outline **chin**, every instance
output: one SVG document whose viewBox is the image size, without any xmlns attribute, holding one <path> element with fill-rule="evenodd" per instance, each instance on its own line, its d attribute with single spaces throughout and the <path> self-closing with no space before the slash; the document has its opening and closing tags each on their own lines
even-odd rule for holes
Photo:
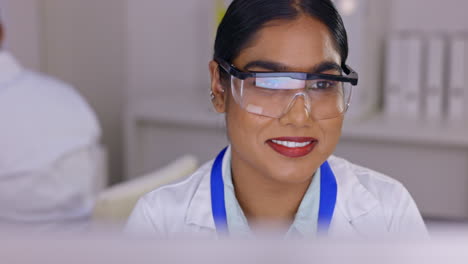
<svg viewBox="0 0 468 264">
<path fill-rule="evenodd" d="M 299 184 L 310 181 L 312 178 L 314 174 L 313 170 L 309 173 L 304 173 L 304 170 L 296 170 L 288 172 L 282 171 L 280 170 L 282 169 L 278 169 L 272 174 L 271 174 L 274 179 L 279 182 L 290 184 Z"/>
</svg>

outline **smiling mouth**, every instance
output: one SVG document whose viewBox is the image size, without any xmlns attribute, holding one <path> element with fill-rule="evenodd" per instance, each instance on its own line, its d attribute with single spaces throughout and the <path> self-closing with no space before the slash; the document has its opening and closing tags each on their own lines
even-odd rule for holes
<svg viewBox="0 0 468 264">
<path fill-rule="evenodd" d="M 312 152 L 318 142 L 318 140 L 314 138 L 308 137 L 283 137 L 279 138 L 276 138 L 265 141 L 273 150 L 282 155 L 288 157 L 293 158 L 297 158 L 305 156 Z"/>
</svg>

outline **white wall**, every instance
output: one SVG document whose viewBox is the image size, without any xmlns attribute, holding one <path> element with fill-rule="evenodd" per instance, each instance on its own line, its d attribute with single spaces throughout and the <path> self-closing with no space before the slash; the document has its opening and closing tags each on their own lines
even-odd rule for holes
<svg viewBox="0 0 468 264">
<path fill-rule="evenodd" d="M 0 13 L 5 32 L 5 43 L 4 47 L 12 52 L 23 65 L 31 69 L 39 70 L 41 62 L 40 57 L 40 15 L 39 2 L 36 0 L 0 0 Z"/>
<path fill-rule="evenodd" d="M 392 11 L 392 27 L 396 30 L 410 30 L 435 31 L 455 32 L 468 30 L 468 21 L 467 17 L 468 1 L 464 0 L 392 0 L 394 3 L 394 8 Z"/>
<path fill-rule="evenodd" d="M 121 178 L 122 172 L 122 115 L 124 103 L 124 96 L 126 60 L 125 39 L 126 35 L 125 18 L 125 9 L 124 0 L 109 0 L 89 1 L 67 0 L 43 0 L 43 18 L 42 24 L 43 32 L 43 70 L 48 73 L 72 84 L 86 97 L 97 113 L 104 131 L 103 142 L 108 149 L 110 156 L 110 176 L 112 182 Z"/>
<path fill-rule="evenodd" d="M 208 63 L 212 55 L 211 54 L 215 30 L 214 21 L 213 0 L 195 0 L 173 1 L 137 0 L 127 2 L 128 30 L 128 87 L 132 87 L 128 91 L 128 96 L 133 99 L 160 96 L 186 91 L 199 91 L 208 95 L 209 88 Z"/>
</svg>

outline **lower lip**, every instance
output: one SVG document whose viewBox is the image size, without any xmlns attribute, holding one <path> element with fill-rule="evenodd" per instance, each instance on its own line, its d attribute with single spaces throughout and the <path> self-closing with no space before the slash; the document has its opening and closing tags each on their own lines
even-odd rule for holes
<svg viewBox="0 0 468 264">
<path fill-rule="evenodd" d="M 287 157 L 293 158 L 297 158 L 305 156 L 309 154 L 314 148 L 317 142 L 318 141 L 312 141 L 310 144 L 303 147 L 296 147 L 292 148 L 277 144 L 270 140 L 268 140 L 267 143 L 271 148 L 280 154 Z"/>
</svg>

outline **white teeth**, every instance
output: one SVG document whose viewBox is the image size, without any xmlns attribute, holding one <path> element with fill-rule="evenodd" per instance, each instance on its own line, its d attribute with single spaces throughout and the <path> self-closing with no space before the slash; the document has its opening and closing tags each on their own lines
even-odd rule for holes
<svg viewBox="0 0 468 264">
<path fill-rule="evenodd" d="M 291 148 L 304 147 L 312 143 L 312 141 L 306 142 L 301 142 L 303 143 L 297 142 L 285 141 L 273 140 L 271 141 L 277 144 L 285 146 Z"/>
</svg>

